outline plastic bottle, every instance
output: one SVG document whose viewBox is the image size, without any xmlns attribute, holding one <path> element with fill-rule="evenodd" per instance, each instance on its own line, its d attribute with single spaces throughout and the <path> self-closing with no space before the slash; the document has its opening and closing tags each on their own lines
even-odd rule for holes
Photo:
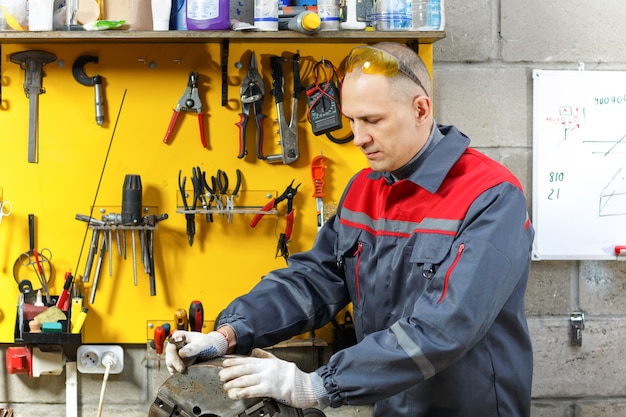
<svg viewBox="0 0 626 417">
<path fill-rule="evenodd" d="M 412 23 L 412 4 L 411 0 L 377 0 L 374 8 L 374 12 L 372 16 L 372 21 L 376 30 L 387 31 L 402 31 L 411 29 Z"/>
<path fill-rule="evenodd" d="M 363 30 L 366 26 L 366 21 L 357 21 L 357 0 L 347 0 L 345 8 L 345 21 L 341 22 L 340 26 L 342 30 Z"/>
<path fill-rule="evenodd" d="M 429 0 L 428 4 L 427 17 L 427 25 L 426 25 L 429 30 L 440 30 L 442 22 L 442 13 L 441 4 L 440 0 Z"/>
<path fill-rule="evenodd" d="M 321 25 L 321 21 L 319 15 L 313 12 L 309 11 L 304 11 L 291 18 L 287 22 L 286 29 L 306 34 L 316 33 L 319 29 Z M 279 20 L 279 29 L 285 29 L 284 25 Z"/>
<path fill-rule="evenodd" d="M 187 30 L 186 19 L 186 0 L 172 0 L 172 4 L 170 22 L 170 29 L 175 30 Z"/>
<path fill-rule="evenodd" d="M 339 25 L 340 21 L 339 16 L 339 7 L 336 0 L 317 0 L 317 10 L 321 20 L 321 25 L 320 30 L 324 31 L 331 30 L 339 30 Z"/>
<path fill-rule="evenodd" d="M 254 26 L 262 31 L 278 31 L 278 0 L 255 0 L 254 19 Z"/>
<path fill-rule="evenodd" d="M 151 0 L 151 5 L 153 24 L 153 31 L 165 31 L 169 30 L 170 24 L 170 18 L 172 6 L 172 0 Z"/>
<path fill-rule="evenodd" d="M 186 22 L 188 30 L 225 30 L 229 29 L 230 21 L 230 0 L 187 0 L 186 11 Z"/>
</svg>

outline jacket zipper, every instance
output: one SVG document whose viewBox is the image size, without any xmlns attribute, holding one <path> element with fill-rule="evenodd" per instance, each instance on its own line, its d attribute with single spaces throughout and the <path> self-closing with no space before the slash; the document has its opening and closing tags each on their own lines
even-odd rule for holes
<svg viewBox="0 0 626 417">
<path fill-rule="evenodd" d="M 357 304 L 360 304 L 360 292 L 359 273 L 359 269 L 361 257 L 362 247 L 362 242 L 358 242 L 358 247 L 354 254 L 357 258 L 356 260 L 355 275 L 355 281 L 357 297 Z"/>
<path fill-rule="evenodd" d="M 445 277 L 443 290 L 440 298 L 436 304 L 440 304 L 444 299 L 446 295 L 448 288 L 449 280 L 450 276 L 458 263 L 460 260 L 462 253 L 464 249 L 464 243 L 461 243 L 458 249 L 456 257 L 452 264 L 448 270 Z"/>
</svg>

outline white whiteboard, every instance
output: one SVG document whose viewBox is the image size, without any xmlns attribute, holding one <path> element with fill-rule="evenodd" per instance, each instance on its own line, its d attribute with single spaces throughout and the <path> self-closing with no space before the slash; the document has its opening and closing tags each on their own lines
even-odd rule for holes
<svg viewBox="0 0 626 417">
<path fill-rule="evenodd" d="M 533 259 L 616 259 L 615 246 L 626 246 L 626 71 L 561 71 L 533 70 L 533 222 L 536 232 L 533 250 Z M 619 258 L 626 259 L 626 248 Z"/>
</svg>

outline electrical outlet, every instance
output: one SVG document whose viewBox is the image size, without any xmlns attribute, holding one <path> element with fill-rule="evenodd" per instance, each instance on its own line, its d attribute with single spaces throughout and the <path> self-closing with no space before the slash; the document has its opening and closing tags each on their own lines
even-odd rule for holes
<svg viewBox="0 0 626 417">
<path fill-rule="evenodd" d="M 107 365 L 110 365 L 109 374 L 117 374 L 122 372 L 124 366 L 123 355 L 123 350 L 121 346 L 117 345 L 80 345 L 77 351 L 77 365 L 78 371 L 82 373 L 101 374 L 105 373 Z"/>
</svg>

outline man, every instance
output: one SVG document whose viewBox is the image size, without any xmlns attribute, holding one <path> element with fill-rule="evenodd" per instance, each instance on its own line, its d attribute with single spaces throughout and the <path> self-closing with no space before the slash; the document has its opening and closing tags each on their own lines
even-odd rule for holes
<svg viewBox="0 0 626 417">
<path fill-rule="evenodd" d="M 217 331 L 207 334 L 177 333 L 173 337 L 184 337 L 188 344 L 177 351 L 173 344 L 168 345 L 167 362 L 171 372 L 184 371 L 183 358 L 220 356 L 226 353 L 248 354 L 253 348 L 269 346 L 326 323 L 352 301 L 358 344 L 333 354 L 328 364 L 311 373 L 301 372 L 295 365 L 255 349 L 258 357 L 225 358 L 220 377 L 230 398 L 270 397 L 298 408 L 374 404 L 374 416 L 453 416 L 458 417 L 529 416 L 532 369 L 532 350 L 524 311 L 524 295 L 528 277 L 533 230 L 528 219 L 525 196 L 517 179 L 506 168 L 469 147 L 469 139 L 452 126 L 435 125 L 432 115 L 432 93 L 429 73 L 420 58 L 411 49 L 395 43 L 381 43 L 373 47 L 355 47 L 347 58 L 342 93 L 342 111 L 350 122 L 355 144 L 362 150 L 371 167 L 356 174 L 345 191 L 336 215 L 324 225 L 311 251 L 292 255 L 287 268 L 270 272 L 251 292 L 233 301 L 218 317 Z"/>
</svg>

